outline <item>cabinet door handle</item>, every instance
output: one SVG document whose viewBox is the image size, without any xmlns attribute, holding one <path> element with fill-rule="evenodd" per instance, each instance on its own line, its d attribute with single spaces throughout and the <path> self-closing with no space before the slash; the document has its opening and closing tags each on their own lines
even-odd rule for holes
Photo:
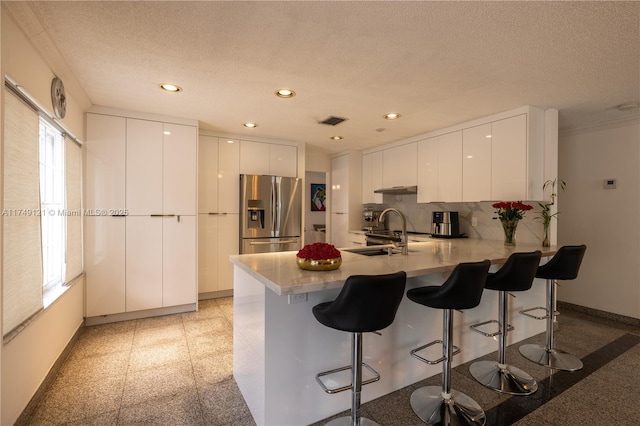
<svg viewBox="0 0 640 426">
<path fill-rule="evenodd" d="M 151 214 L 150 217 L 174 217 L 177 215 L 173 214 Z"/>
<path fill-rule="evenodd" d="M 209 212 L 208 215 L 226 215 L 229 213 L 224 212 L 220 213 L 216 212 Z"/>
</svg>

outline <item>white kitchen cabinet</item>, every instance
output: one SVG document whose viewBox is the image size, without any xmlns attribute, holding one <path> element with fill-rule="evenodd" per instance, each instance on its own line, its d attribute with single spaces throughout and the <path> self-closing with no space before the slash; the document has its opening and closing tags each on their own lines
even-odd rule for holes
<svg viewBox="0 0 640 426">
<path fill-rule="evenodd" d="M 162 217 L 162 306 L 173 306 L 194 303 L 197 299 L 196 255 L 196 215 L 186 215 L 174 217 Z"/>
<path fill-rule="evenodd" d="M 126 205 L 129 215 L 145 215 L 162 213 L 163 209 L 162 203 L 163 185 L 163 123 L 155 121 L 132 119 L 127 119 L 126 146 Z"/>
<path fill-rule="evenodd" d="M 84 264 L 86 280 L 86 316 L 91 317 L 125 312 L 125 296 L 126 292 L 125 279 L 125 217 L 99 216 L 85 216 L 84 227 L 84 247 L 85 253 Z"/>
<path fill-rule="evenodd" d="M 126 218 L 127 223 L 126 244 L 127 255 L 126 270 L 126 312 L 195 303 L 196 299 L 196 227 L 195 216 L 184 215 L 179 217 L 145 216 L 130 216 Z"/>
<path fill-rule="evenodd" d="M 348 233 L 349 229 L 360 229 L 362 217 L 362 153 L 358 151 L 352 151 L 332 158 L 331 185 L 330 197 L 328 206 L 330 213 L 330 227 L 329 242 L 337 247 L 344 247 L 349 245 Z"/>
<path fill-rule="evenodd" d="M 462 198 L 462 131 L 457 131 L 423 140 L 418 142 L 417 157 L 420 167 L 418 171 L 418 188 L 417 201 L 421 203 L 434 202 L 460 202 Z"/>
<path fill-rule="evenodd" d="M 85 189 L 84 208 L 87 212 L 84 218 L 84 269 L 86 276 L 86 316 L 108 315 L 125 311 L 125 218 L 121 216 L 110 216 L 109 210 L 125 210 L 126 118 L 99 114 L 87 114 L 86 120 L 85 161 Z M 107 213 L 107 215 L 96 215 L 99 210 Z"/>
<path fill-rule="evenodd" d="M 125 198 L 126 130 L 126 118 L 99 114 L 87 114 L 86 121 L 85 164 L 85 196 L 83 202 L 85 209 L 124 209 L 126 205 Z"/>
<path fill-rule="evenodd" d="M 233 268 L 228 259 L 230 255 L 238 254 L 239 224 L 239 172 L 240 144 L 234 140 L 204 135 L 199 135 L 199 175 L 198 254 L 198 293 L 208 293 L 233 289 Z"/>
<path fill-rule="evenodd" d="M 158 308 L 196 304 L 196 179 L 197 125 L 184 124 L 186 120 L 169 123 L 157 120 L 155 116 L 99 107 L 97 112 L 87 113 L 87 134 L 85 180 L 87 199 L 86 209 L 105 209 L 107 216 L 85 216 L 85 257 L 87 318 Z M 127 211 L 127 216 L 109 216 L 109 211 Z M 97 195 L 103 186 L 109 189 L 101 196 Z"/>
<path fill-rule="evenodd" d="M 362 169 L 363 170 L 362 185 L 363 189 L 362 194 L 362 200 L 363 204 L 383 204 L 383 194 L 379 193 L 374 193 L 375 190 L 383 187 L 382 174 L 383 152 L 380 151 L 361 155 L 363 164 Z"/>
<path fill-rule="evenodd" d="M 239 214 L 229 214 L 218 216 L 218 243 L 217 247 L 218 259 L 217 264 L 218 268 L 217 283 L 217 291 L 233 290 L 233 266 L 228 257 L 239 253 Z"/>
<path fill-rule="evenodd" d="M 126 312 L 129 312 L 162 307 L 163 261 L 163 239 L 162 226 L 163 216 L 152 217 L 148 216 L 127 216 L 126 221 Z"/>
<path fill-rule="evenodd" d="M 348 232 L 348 246 L 366 246 L 366 237 L 363 231 L 353 231 L 353 230 Z"/>
<path fill-rule="evenodd" d="M 527 172 L 528 168 L 527 159 L 527 117 L 524 113 L 517 116 L 497 121 L 492 123 L 492 176 L 491 183 L 493 200 L 527 200 Z"/>
<path fill-rule="evenodd" d="M 528 163 L 527 140 L 527 114 L 518 115 L 467 129 L 463 130 L 463 201 L 516 200 L 528 200 L 527 181 Z"/>
<path fill-rule="evenodd" d="M 417 184 L 417 142 L 410 143 L 385 149 L 383 153 L 382 186 L 388 188 L 398 186 L 412 186 Z"/>
<path fill-rule="evenodd" d="M 197 175 L 196 171 L 197 163 L 197 132 L 195 127 L 168 123 L 164 123 L 163 127 L 162 198 L 162 211 L 178 215 L 185 215 L 196 216 L 196 205 Z"/>
<path fill-rule="evenodd" d="M 270 175 L 270 166 L 269 162 L 270 156 L 269 144 L 242 140 L 240 143 L 240 174 Z"/>
<path fill-rule="evenodd" d="M 297 147 L 294 146 L 247 141 L 240 141 L 240 174 L 269 175 L 297 177 Z"/>
<path fill-rule="evenodd" d="M 456 131 L 438 137 L 439 163 L 438 172 L 440 189 L 439 189 L 441 201 L 448 202 L 458 202 L 462 200 L 462 178 L 463 174 L 462 163 L 462 131 Z"/>
<path fill-rule="evenodd" d="M 462 198 L 463 202 L 492 200 L 491 182 L 492 162 L 492 144 L 491 123 L 469 128 L 463 130 L 463 152 L 462 156 L 463 166 L 463 189 Z"/>
<path fill-rule="evenodd" d="M 270 144 L 269 165 L 270 174 L 276 176 L 297 177 L 297 147 L 286 145 Z"/>
</svg>

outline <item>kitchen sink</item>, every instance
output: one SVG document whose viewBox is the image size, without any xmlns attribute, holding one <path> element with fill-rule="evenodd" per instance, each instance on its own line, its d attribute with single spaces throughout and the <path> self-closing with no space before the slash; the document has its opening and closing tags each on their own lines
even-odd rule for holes
<svg viewBox="0 0 640 426">
<path fill-rule="evenodd" d="M 384 248 L 377 248 L 371 247 L 373 248 L 363 248 L 343 249 L 343 252 L 344 251 L 353 253 L 368 256 L 372 256 L 389 255 L 388 249 Z M 392 251 L 392 254 L 396 252 Z"/>
</svg>

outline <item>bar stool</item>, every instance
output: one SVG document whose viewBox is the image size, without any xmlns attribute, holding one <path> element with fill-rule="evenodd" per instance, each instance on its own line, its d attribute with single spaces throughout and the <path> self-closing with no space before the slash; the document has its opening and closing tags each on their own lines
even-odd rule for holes
<svg viewBox="0 0 640 426">
<path fill-rule="evenodd" d="M 529 395 L 535 392 L 538 386 L 534 378 L 527 373 L 513 366 L 506 364 L 506 356 L 507 334 L 514 328 L 507 323 L 508 307 L 508 292 L 526 291 L 531 288 L 541 257 L 541 251 L 526 253 L 515 253 L 510 256 L 502 267 L 495 273 L 490 273 L 487 278 L 485 289 L 499 291 L 499 321 L 493 320 L 483 322 L 470 326 L 470 329 L 486 336 L 491 337 L 499 335 L 498 361 L 478 361 L 471 364 L 469 370 L 472 376 L 483 385 L 496 391 L 513 395 Z M 498 323 L 498 331 L 493 333 L 485 333 L 478 328 L 489 323 Z"/>
<path fill-rule="evenodd" d="M 352 406 L 350 416 L 340 417 L 326 424 L 331 426 L 342 425 L 378 425 L 374 421 L 361 417 L 360 412 L 361 386 L 380 380 L 380 376 L 374 369 L 367 364 L 362 362 L 362 332 L 374 332 L 386 328 L 393 322 L 398 308 L 403 296 L 406 282 L 406 273 L 402 271 L 392 274 L 372 276 L 366 275 L 356 275 L 348 277 L 342 289 L 334 301 L 321 303 L 312 308 L 312 313 L 321 324 L 334 329 L 352 333 L 351 365 L 317 374 L 316 379 L 324 391 L 330 394 L 341 392 L 348 389 L 352 390 Z M 342 387 L 330 389 L 322 382 L 321 377 L 345 370 L 351 370 L 351 384 Z M 362 369 L 364 365 L 375 377 L 362 382 Z"/>
<path fill-rule="evenodd" d="M 580 359 L 559 349 L 555 348 L 554 335 L 554 318 L 558 314 L 555 310 L 556 302 L 556 288 L 557 280 L 572 280 L 576 278 L 586 250 L 586 245 L 579 245 L 575 246 L 564 246 L 559 249 L 550 261 L 537 269 L 536 278 L 545 278 L 547 283 L 546 309 L 542 307 L 531 308 L 519 312 L 525 315 L 537 319 L 547 319 L 546 334 L 546 346 L 531 344 L 520 346 L 519 351 L 525 358 L 542 365 L 554 369 L 569 371 L 575 371 L 580 369 L 584 366 Z M 546 316 L 537 316 L 527 313 L 537 309 L 545 309 Z"/>
<path fill-rule="evenodd" d="M 411 351 L 411 355 L 418 359 L 431 365 L 443 362 L 443 375 L 441 388 L 436 386 L 421 387 L 413 392 L 410 399 L 411 406 L 418 417 L 430 425 L 444 425 L 455 424 L 484 425 L 486 420 L 484 411 L 472 398 L 460 392 L 451 389 L 451 373 L 452 359 L 455 354 L 459 353 L 460 349 L 453 345 L 453 310 L 474 308 L 479 304 L 490 265 L 489 259 L 479 262 L 461 263 L 457 265 L 445 282 L 440 286 L 429 286 L 412 289 L 407 292 L 407 297 L 414 302 L 429 307 L 444 310 L 443 317 L 443 340 L 436 340 Z M 418 355 L 418 351 L 438 343 L 443 344 L 443 356 L 436 360 L 429 360 Z"/>
</svg>

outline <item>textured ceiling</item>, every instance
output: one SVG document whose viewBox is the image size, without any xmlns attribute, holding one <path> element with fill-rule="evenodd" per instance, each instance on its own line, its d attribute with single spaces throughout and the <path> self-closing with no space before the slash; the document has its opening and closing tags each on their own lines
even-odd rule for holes
<svg viewBox="0 0 640 426">
<path fill-rule="evenodd" d="M 235 1 L 111 2 L 28 2 L 38 20 L 93 104 L 198 119 L 202 128 L 230 134 L 306 142 L 333 153 L 348 148 L 363 149 L 525 105 L 560 109 L 560 128 L 579 128 L 638 114 L 638 110 L 622 113 L 614 108 L 621 103 L 640 101 L 640 2 L 239 2 Z M 162 93 L 156 86 L 163 81 L 180 85 L 185 90 L 177 94 Z M 283 87 L 294 89 L 298 96 L 287 100 L 276 98 L 272 92 Z M 317 124 L 332 114 L 349 120 L 335 127 Z M 389 122 L 381 117 L 388 112 L 401 112 L 402 118 Z M 250 120 L 260 125 L 251 131 L 241 125 Z M 330 135 L 345 136 L 343 141 L 330 141 Z"/>
</svg>

